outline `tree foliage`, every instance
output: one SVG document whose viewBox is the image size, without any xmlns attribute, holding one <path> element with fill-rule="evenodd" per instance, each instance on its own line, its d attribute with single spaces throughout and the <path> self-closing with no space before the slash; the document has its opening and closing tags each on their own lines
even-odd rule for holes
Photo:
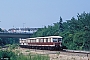
<svg viewBox="0 0 90 60">
<path fill-rule="evenodd" d="M 0 38 L 0 46 L 3 46 L 9 44 L 15 44 L 19 43 L 19 38 Z"/>
</svg>

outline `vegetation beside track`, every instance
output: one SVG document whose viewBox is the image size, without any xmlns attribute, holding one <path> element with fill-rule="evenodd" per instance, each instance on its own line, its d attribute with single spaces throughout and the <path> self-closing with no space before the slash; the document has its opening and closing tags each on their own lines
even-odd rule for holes
<svg viewBox="0 0 90 60">
<path fill-rule="evenodd" d="M 28 52 L 28 54 L 25 55 L 25 54 L 24 54 L 19 50 L 14 50 L 18 48 L 15 47 L 14 49 L 13 46 L 11 46 L 7 48 L 1 48 L 0 51 L 0 60 L 6 59 L 9 60 L 7 59 L 14 60 L 49 60 L 49 59 L 48 55 L 44 55 L 36 54 L 32 54 L 30 51 L 26 51 L 26 53 Z"/>
</svg>

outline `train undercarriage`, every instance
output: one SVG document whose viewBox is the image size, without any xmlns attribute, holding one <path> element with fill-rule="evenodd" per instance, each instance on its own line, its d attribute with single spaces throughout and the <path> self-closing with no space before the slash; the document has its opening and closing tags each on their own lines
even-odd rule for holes
<svg viewBox="0 0 90 60">
<path fill-rule="evenodd" d="M 22 48 L 34 49 L 45 50 L 53 50 L 51 51 L 56 50 L 63 50 L 63 48 L 59 46 L 32 46 L 22 45 L 18 45 Z"/>
</svg>

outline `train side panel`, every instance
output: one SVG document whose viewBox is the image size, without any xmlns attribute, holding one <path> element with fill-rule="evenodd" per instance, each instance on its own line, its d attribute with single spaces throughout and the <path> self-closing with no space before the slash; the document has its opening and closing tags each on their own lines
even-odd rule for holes
<svg viewBox="0 0 90 60">
<path fill-rule="evenodd" d="M 24 39 L 20 39 L 20 46 L 23 47 L 29 48 L 42 49 L 47 49 L 51 50 L 58 49 L 62 49 L 62 45 L 61 47 L 62 41 L 60 40 L 59 42 L 58 39 L 62 39 L 62 37 L 56 36 L 50 36 L 48 37 L 44 37 L 30 38 Z M 56 40 L 56 41 L 55 42 L 55 40 Z"/>
</svg>

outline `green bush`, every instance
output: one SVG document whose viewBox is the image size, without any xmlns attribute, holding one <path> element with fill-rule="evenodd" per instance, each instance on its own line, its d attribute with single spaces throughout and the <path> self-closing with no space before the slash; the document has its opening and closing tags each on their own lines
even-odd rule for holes
<svg viewBox="0 0 90 60">
<path fill-rule="evenodd" d="M 0 51 L 0 59 L 2 59 L 6 58 L 7 60 L 7 58 L 11 60 L 16 60 L 16 56 L 14 52 L 6 50 L 5 51 L 1 50 Z"/>
</svg>

